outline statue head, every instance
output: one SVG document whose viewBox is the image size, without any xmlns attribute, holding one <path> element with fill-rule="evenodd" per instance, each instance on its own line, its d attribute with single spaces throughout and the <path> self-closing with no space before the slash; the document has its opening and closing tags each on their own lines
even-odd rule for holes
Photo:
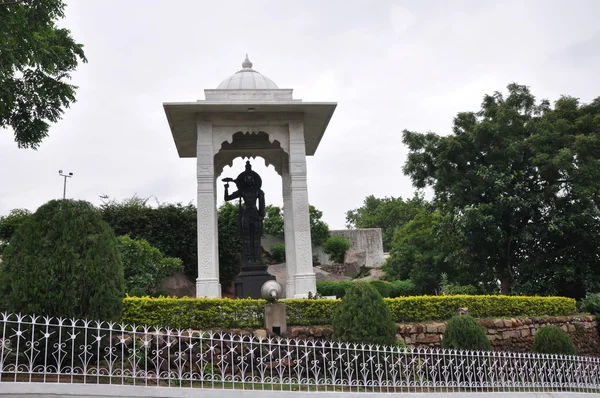
<svg viewBox="0 0 600 398">
<path fill-rule="evenodd" d="M 245 167 L 245 171 L 241 173 L 238 176 L 235 181 L 239 188 L 239 189 L 243 189 L 256 188 L 260 189 L 262 185 L 262 180 L 260 176 L 254 171 L 253 172 L 250 162 L 251 161 L 247 161 Z"/>
</svg>

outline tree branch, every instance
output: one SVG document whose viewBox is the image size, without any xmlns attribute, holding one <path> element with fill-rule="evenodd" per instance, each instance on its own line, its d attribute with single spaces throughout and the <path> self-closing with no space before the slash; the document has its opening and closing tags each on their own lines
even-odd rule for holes
<svg viewBox="0 0 600 398">
<path fill-rule="evenodd" d="M 12 1 L 8 1 L 0 2 L 0 6 L 16 4 L 23 2 L 25 0 L 10 0 Z"/>
</svg>

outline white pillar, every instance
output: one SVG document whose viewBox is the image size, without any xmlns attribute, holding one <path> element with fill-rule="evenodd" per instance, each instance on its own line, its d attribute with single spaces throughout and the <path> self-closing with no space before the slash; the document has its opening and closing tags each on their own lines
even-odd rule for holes
<svg viewBox="0 0 600 398">
<path fill-rule="evenodd" d="M 286 298 L 293 298 L 295 293 L 295 279 L 296 269 L 294 232 L 293 221 L 293 214 L 291 190 L 291 179 L 289 169 L 289 162 L 282 162 L 282 187 L 284 219 L 285 250 L 286 258 L 286 268 L 287 276 L 285 289 L 285 294 Z"/>
<path fill-rule="evenodd" d="M 196 283 L 196 297 L 202 297 L 221 298 L 221 287 L 219 283 L 219 273 L 217 217 L 216 198 L 212 128 L 212 124 L 198 121 L 197 126 L 197 214 L 198 252 L 198 277 Z"/>
<path fill-rule="evenodd" d="M 296 271 L 294 280 L 295 284 L 294 297 L 299 298 L 307 297 L 309 292 L 316 293 L 316 278 L 313 270 L 311 237 L 310 232 L 306 161 L 304 130 L 304 123 L 289 123 L 290 144 L 289 163 L 289 169 L 291 181 L 291 195 L 293 222 L 293 230 L 295 254 Z"/>
</svg>

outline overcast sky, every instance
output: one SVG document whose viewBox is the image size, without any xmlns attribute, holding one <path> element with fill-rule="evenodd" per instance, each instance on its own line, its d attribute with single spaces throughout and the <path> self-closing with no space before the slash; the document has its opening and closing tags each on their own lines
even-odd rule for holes
<svg viewBox="0 0 600 398">
<path fill-rule="evenodd" d="M 600 95 L 600 1 L 445 1 L 320 1 L 230 1 L 70 0 L 61 25 L 70 29 L 74 38 L 84 45 L 89 64 L 81 65 L 73 77 L 78 100 L 52 128 L 38 151 L 17 148 L 11 130 L 0 131 L 0 168 L 3 178 L 0 190 L 0 216 L 15 208 L 35 209 L 48 200 L 62 197 L 63 180 L 58 174 L 59 168 L 75 174 L 67 183 L 67 197 L 100 203 L 99 194 L 120 200 L 134 195 L 157 198 L 161 202 L 196 202 L 195 159 L 179 159 L 161 103 L 204 99 L 204 88 L 213 88 L 240 68 L 246 52 L 257 70 L 272 79 L 280 88 L 294 88 L 294 97 L 309 101 L 336 101 L 339 105 L 314 157 L 308 157 L 309 200 L 321 211 L 332 229 L 344 228 L 346 211 L 360 206 L 367 195 L 412 197 L 414 189 L 401 171 L 407 152 L 401 141 L 402 129 L 449 134 L 456 112 L 478 110 L 484 94 L 504 89 L 511 81 L 530 86 L 536 97 L 556 100 L 562 94 L 577 96 L 585 103 Z M 267 202 L 281 206 L 281 181 L 272 166 L 266 169 L 262 160 L 256 160 L 254 169 L 263 177 Z M 221 176 L 235 176 L 244 169 L 240 159 Z"/>
</svg>

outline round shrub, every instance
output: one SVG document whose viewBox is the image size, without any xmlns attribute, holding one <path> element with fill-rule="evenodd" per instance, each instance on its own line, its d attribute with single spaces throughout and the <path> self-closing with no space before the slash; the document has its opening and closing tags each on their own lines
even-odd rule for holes
<svg viewBox="0 0 600 398">
<path fill-rule="evenodd" d="M 396 326 L 392 318 L 389 308 L 375 288 L 365 282 L 355 282 L 346 292 L 341 303 L 335 311 L 333 319 L 334 339 L 341 342 L 364 343 L 390 345 L 396 344 Z"/>
<path fill-rule="evenodd" d="M 479 324 L 475 318 L 467 315 L 459 315 L 453 317 L 448 321 L 446 329 L 443 335 L 442 344 L 442 348 L 451 349 L 468 350 L 491 351 L 491 345 L 486 333 L 485 328 Z"/>
<path fill-rule="evenodd" d="M 557 326 L 544 326 L 539 329 L 534 338 L 533 348 L 533 352 L 539 353 L 576 355 L 576 349 L 570 337 L 564 330 Z"/>
<path fill-rule="evenodd" d="M 53 316 L 116 320 L 120 317 L 124 292 L 124 274 L 116 237 L 107 223 L 103 221 L 99 212 L 88 201 L 54 200 L 43 205 L 16 230 L 6 250 L 1 268 L 0 296 L 4 299 L 4 307 L 10 311 Z"/>
<path fill-rule="evenodd" d="M 276 243 L 271 246 L 271 252 L 270 252 L 272 260 L 277 263 L 281 263 L 285 262 L 285 244 L 283 243 Z"/>
<path fill-rule="evenodd" d="M 600 314 L 600 293 L 589 293 L 581 300 L 580 305 L 581 310 L 593 314 L 593 315 Z"/>
<path fill-rule="evenodd" d="M 328 238 L 323 244 L 323 249 L 324 253 L 328 254 L 331 261 L 335 263 L 344 263 L 344 257 L 345 253 L 351 246 L 351 242 L 343 236 L 334 235 Z"/>
</svg>

